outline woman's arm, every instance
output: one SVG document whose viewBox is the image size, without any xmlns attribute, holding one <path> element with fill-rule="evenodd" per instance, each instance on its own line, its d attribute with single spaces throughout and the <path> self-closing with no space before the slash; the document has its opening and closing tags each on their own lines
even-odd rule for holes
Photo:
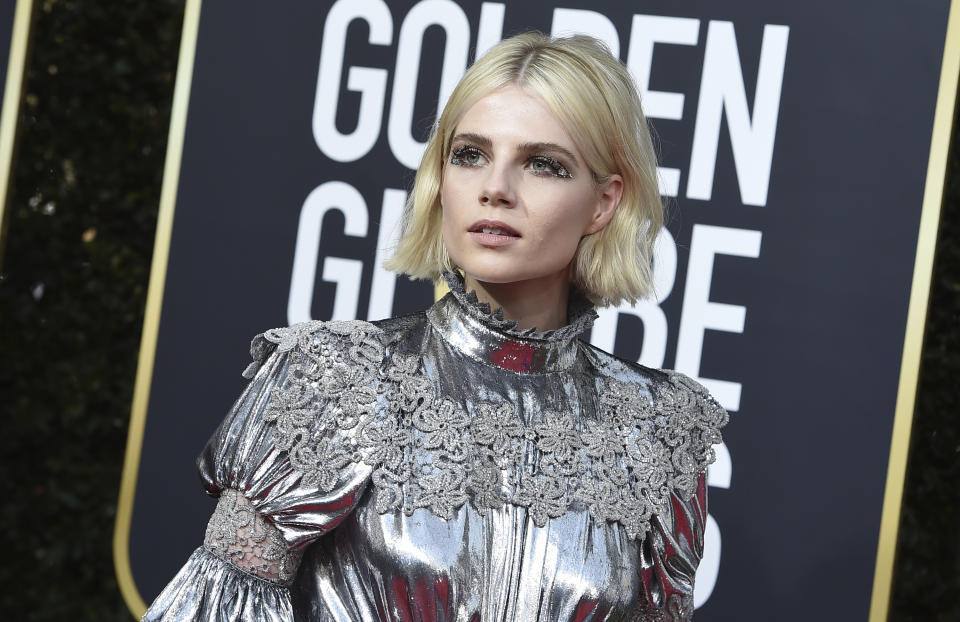
<svg viewBox="0 0 960 622">
<path fill-rule="evenodd" d="M 342 448 L 356 446 L 363 419 L 374 414 L 369 396 L 375 394 L 376 371 L 383 352 L 377 329 L 366 322 L 338 323 L 313 322 L 284 329 L 276 329 L 255 337 L 251 349 L 255 362 L 244 374 L 252 379 L 197 459 L 207 492 L 220 500 L 208 525 L 204 541 L 154 602 L 142 619 L 147 621 L 230 620 L 293 620 L 288 586 L 294 580 L 304 547 L 336 526 L 353 510 L 367 486 L 373 468 Z M 355 418 L 344 422 L 347 412 Z"/>
</svg>

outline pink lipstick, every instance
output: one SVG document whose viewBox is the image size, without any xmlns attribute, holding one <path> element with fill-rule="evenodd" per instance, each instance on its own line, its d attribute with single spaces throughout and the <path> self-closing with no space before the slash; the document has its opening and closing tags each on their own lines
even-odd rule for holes
<svg viewBox="0 0 960 622">
<path fill-rule="evenodd" d="M 490 247 L 500 247 L 510 245 L 522 237 L 519 232 L 502 221 L 484 220 L 478 220 L 468 229 L 468 233 L 472 240 L 483 246 Z"/>
</svg>

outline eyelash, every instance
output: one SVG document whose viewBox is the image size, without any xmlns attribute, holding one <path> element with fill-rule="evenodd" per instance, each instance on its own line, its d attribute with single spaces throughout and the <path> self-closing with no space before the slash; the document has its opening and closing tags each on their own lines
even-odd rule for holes
<svg viewBox="0 0 960 622">
<path fill-rule="evenodd" d="M 550 170 L 540 171 L 532 171 L 535 175 L 549 177 L 553 177 L 563 179 L 571 179 L 572 176 L 568 169 L 557 159 L 549 156 L 541 155 L 531 156 L 527 162 L 528 164 L 537 163 L 545 164 Z M 480 166 L 477 164 L 471 164 L 466 161 L 466 157 L 473 155 L 485 157 L 481 150 L 475 147 L 469 146 L 461 146 L 454 148 L 451 152 L 450 163 L 455 166 L 470 167 Z"/>
<path fill-rule="evenodd" d="M 566 179 L 573 178 L 569 171 L 560 161 L 553 157 L 540 155 L 541 156 L 535 156 L 530 159 L 530 162 L 541 162 L 545 164 L 553 171 L 548 173 L 540 172 L 535 172 L 535 174 L 546 175 Z"/>
<path fill-rule="evenodd" d="M 452 148 L 450 161 L 452 165 L 467 167 L 474 167 L 479 165 L 467 163 L 465 159 L 467 156 L 474 155 L 484 157 L 482 152 L 477 148 L 469 146 L 461 146 L 453 149 Z"/>
</svg>

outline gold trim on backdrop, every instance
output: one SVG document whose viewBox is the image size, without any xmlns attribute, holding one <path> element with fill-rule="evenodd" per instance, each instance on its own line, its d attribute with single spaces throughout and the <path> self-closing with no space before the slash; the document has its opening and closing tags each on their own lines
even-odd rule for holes
<svg viewBox="0 0 960 622">
<path fill-rule="evenodd" d="M 26 59 L 29 40 L 33 0 L 17 0 L 12 27 L 11 39 L 3 97 L 2 112 L 0 112 L 0 268 L 2 268 L 6 235 L 5 213 L 12 174 L 12 164 L 22 88 L 24 80 Z"/>
<path fill-rule="evenodd" d="M 957 0 L 952 0 L 950 8 L 923 200 L 912 286 L 910 295 L 890 454 L 888 465 L 869 622 L 886 622 L 888 614 L 905 476 L 920 364 L 925 322 L 928 307 L 936 241 L 946 173 L 960 70 L 960 7 Z"/>
<path fill-rule="evenodd" d="M 200 16 L 201 0 L 187 0 L 185 10 L 175 85 L 154 248 L 139 355 L 129 430 L 117 509 L 113 549 L 115 570 L 120 590 L 132 614 L 139 619 L 147 609 L 133 578 L 129 553 L 129 539 L 137 479 L 154 361 L 181 163 Z"/>
</svg>

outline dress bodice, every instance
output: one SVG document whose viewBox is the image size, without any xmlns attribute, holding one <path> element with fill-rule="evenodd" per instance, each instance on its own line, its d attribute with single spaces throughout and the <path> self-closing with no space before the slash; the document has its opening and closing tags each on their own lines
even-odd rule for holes
<svg viewBox="0 0 960 622">
<path fill-rule="evenodd" d="M 451 293 L 425 312 L 380 322 L 313 322 L 263 333 L 252 342 L 251 382 L 198 461 L 209 493 L 222 497 L 204 544 L 156 602 L 145 619 L 165 619 L 190 577 L 203 576 L 213 592 L 246 581 L 258 616 L 270 602 L 270 619 L 340 621 L 685 620 L 690 618 L 695 570 L 702 553 L 706 506 L 705 470 L 727 415 L 702 387 L 680 374 L 648 369 L 618 359 L 576 338 L 594 319 L 592 305 L 572 299 L 569 325 L 555 331 L 522 330 L 463 291 L 462 280 L 450 277 Z M 259 549 L 250 547 L 251 533 L 262 534 Z"/>
</svg>

